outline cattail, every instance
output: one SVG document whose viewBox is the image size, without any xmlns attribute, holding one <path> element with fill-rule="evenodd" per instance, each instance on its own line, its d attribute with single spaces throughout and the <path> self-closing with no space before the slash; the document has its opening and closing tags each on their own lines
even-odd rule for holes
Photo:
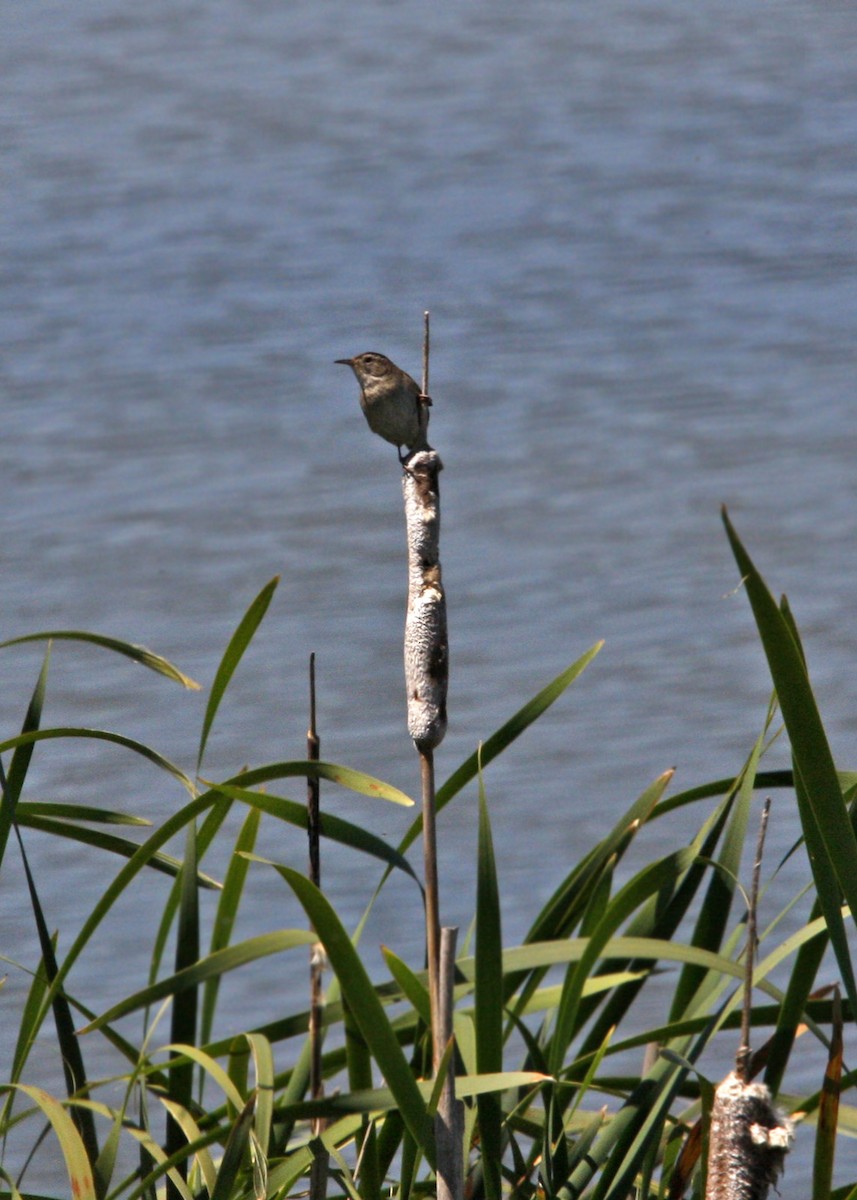
<svg viewBox="0 0 857 1200">
<path fill-rule="evenodd" d="M 793 1137 L 793 1123 L 774 1107 L 768 1087 L 761 1083 L 745 1083 L 736 1072 L 730 1072 L 716 1089 L 711 1124 L 706 1200 L 764 1200 L 783 1169 L 784 1157 L 790 1147 Z"/>
<path fill-rule="evenodd" d="M 774 1107 L 769 1089 L 762 1083 L 751 1083 L 750 1027 L 759 889 L 763 850 L 771 803 L 767 797 L 761 816 L 749 901 L 741 1036 L 734 1070 L 727 1075 L 716 1089 L 711 1119 L 705 1200 L 764 1200 L 783 1169 L 784 1158 L 793 1140 L 793 1123 Z"/>
<path fill-rule="evenodd" d="M 436 451 L 429 449 L 413 453 L 406 461 L 403 476 L 403 487 L 408 549 L 408 599 L 404 643 L 408 731 L 419 751 L 431 751 L 441 743 L 447 728 L 448 645 L 446 607 L 439 556 L 440 512 L 438 477 L 442 464 Z"/>
</svg>

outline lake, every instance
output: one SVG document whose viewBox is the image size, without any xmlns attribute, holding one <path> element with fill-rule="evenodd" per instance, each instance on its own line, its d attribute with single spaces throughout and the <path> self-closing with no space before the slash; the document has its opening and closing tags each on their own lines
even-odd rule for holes
<svg viewBox="0 0 857 1200">
<path fill-rule="evenodd" d="M 432 310 L 432 440 L 444 459 L 442 559 L 451 634 L 450 729 L 436 760 L 440 781 L 557 672 L 603 637 L 607 645 L 571 691 L 486 773 L 509 943 L 521 937 L 556 883 L 658 773 L 676 767 L 676 789 L 737 772 L 763 724 L 771 683 L 718 514 L 723 502 L 775 593 L 789 593 L 838 766 L 854 768 L 857 433 L 853 393 L 857 352 L 857 35 L 846 5 L 647 2 L 414 4 L 211 0 L 199 3 L 44 0 L 6 12 L 2 47 L 4 176 L 0 239 L 4 513 L 3 638 L 43 629 L 91 629 L 146 643 L 204 684 L 191 694 L 102 651 L 55 645 L 44 724 L 118 728 L 193 771 L 207 691 L 232 630 L 267 579 L 282 576 L 268 615 L 229 688 L 202 766 L 206 779 L 305 753 L 308 653 L 317 652 L 322 753 L 417 793 L 419 768 L 405 732 L 401 656 L 406 566 L 396 451 L 366 430 L 353 378 L 332 360 L 376 348 L 418 375 L 423 309 Z M 159 821 L 184 801 L 180 788 L 148 764 L 114 748 L 55 742 L 37 748 L 24 798 L 120 807 Z M 158 880 L 127 899 L 72 975 L 72 990 L 97 1007 L 143 983 L 151 924 L 140 913 L 165 895 Z M 114 862 L 31 835 L 26 839 L 61 953 L 115 871 Z M 473 912 L 476 812 L 473 787 L 440 816 L 442 919 L 467 929 Z M 263 1021 L 306 986 L 304 956 L 278 963 L 275 995 L 248 979 L 224 987 L 221 1023 Z M 391 881 L 363 939 L 419 961 L 421 929 L 414 888 Z M 10 845 L 1 882 L 0 952 L 32 967 L 39 956 L 15 847 Z M 378 879 L 375 868 L 325 849 L 324 886 L 352 925 Z M 43 648 L 7 648 L 1 707 L 7 737 L 20 728 Z M 304 921 L 284 888 L 260 869 L 253 875 L 245 931 Z M 401 809 L 324 790 L 323 803 L 397 843 L 412 818 Z M 768 852 L 771 870 L 798 835 L 792 798 L 777 795 Z M 781 1194 L 806 1194 L 813 1133 L 801 1131 Z M 302 866 L 305 842 L 268 827 L 260 853 Z M 798 863 L 781 870 L 766 906 L 783 908 L 801 875 Z M 27 1185 L 62 1188 L 62 1170 L 45 1159 Z M 29 980 L 9 966 L 5 1002 L 14 1013 Z M 821 1058 L 813 1049 L 803 1086 L 820 1085 Z M 785 743 L 771 751 L 769 767 L 789 765 Z"/>
</svg>

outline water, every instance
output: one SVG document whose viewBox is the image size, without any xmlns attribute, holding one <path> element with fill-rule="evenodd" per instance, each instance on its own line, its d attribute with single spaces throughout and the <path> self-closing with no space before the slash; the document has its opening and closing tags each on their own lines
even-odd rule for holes
<svg viewBox="0 0 857 1200">
<path fill-rule="evenodd" d="M 45 3 L 6 12 L 2 39 L 4 200 L 0 221 L 4 511 L 3 636 L 56 627 L 96 629 L 150 644 L 207 686 L 243 608 L 274 573 L 283 578 L 265 623 L 234 681 L 212 734 L 204 774 L 303 754 L 307 654 L 318 651 L 323 752 L 415 791 L 417 766 L 404 737 L 400 656 L 404 571 L 398 468 L 391 448 L 367 434 L 352 379 L 331 360 L 374 347 L 418 373 L 422 309 L 433 310 L 432 437 L 443 457 L 443 562 L 452 622 L 451 730 L 437 760 L 441 778 L 553 675 L 602 636 L 607 647 L 574 689 L 487 774 L 509 941 L 520 936 L 563 873 L 657 773 L 675 765 L 679 787 L 736 771 L 761 726 L 770 683 L 717 513 L 723 501 L 774 589 L 790 593 L 838 765 L 853 768 L 855 537 L 855 240 L 857 85 L 854 22 L 844 5 L 688 6 L 678 3 L 398 5 L 216 0 L 204 4 Z M 45 723 L 118 727 L 193 769 L 206 694 L 187 694 L 98 651 L 55 647 Z M 52 743 L 35 753 L 28 797 L 122 807 L 160 820 L 183 801 L 177 786 L 123 752 Z M 29 836 L 45 906 L 65 945 L 112 875 L 112 864 Z M 72 977 L 76 991 L 96 1009 L 125 993 L 146 959 L 136 897 L 130 897 Z M 475 809 L 472 791 L 441 816 L 443 919 L 468 925 L 473 905 Z M 419 957 L 414 888 L 393 883 L 365 939 Z M 35 943 L 12 850 L 4 865 L 0 950 L 33 964 Z M 41 658 L 34 649 L 6 650 L 2 729 L 18 728 Z M 355 921 L 377 873 L 330 853 L 325 882 L 341 913 Z M 301 919 L 279 883 L 256 871 L 246 932 Z M 397 842 L 411 818 L 391 806 L 329 795 L 325 803 Z M 224 987 L 223 1025 L 279 1011 L 246 980 Z M 811 1132 L 801 1134 L 782 1195 L 805 1194 Z M 793 841 L 797 824 L 785 797 L 777 804 L 770 861 Z M 302 866 L 305 845 L 270 829 L 261 852 Z M 12 1010 L 27 980 L 12 968 L 4 994 Z M 807 1050 L 809 1079 L 820 1082 L 820 1058 Z"/>
</svg>

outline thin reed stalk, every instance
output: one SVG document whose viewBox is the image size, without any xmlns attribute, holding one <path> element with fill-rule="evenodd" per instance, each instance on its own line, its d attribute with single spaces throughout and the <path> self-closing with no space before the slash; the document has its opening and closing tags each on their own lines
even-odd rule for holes
<svg viewBox="0 0 857 1200">
<path fill-rule="evenodd" d="M 310 1094 L 313 1101 L 324 1097 L 322 1054 L 323 976 L 325 957 L 323 948 L 319 942 L 311 947 L 310 966 L 310 999 L 309 1022 L 310 1057 Z M 309 879 L 316 887 L 321 888 L 320 839 L 320 781 L 317 775 L 307 776 L 307 825 L 309 856 Z M 315 658 L 312 652 L 309 662 L 309 721 L 307 735 L 307 761 L 318 762 L 320 757 L 320 739 L 317 732 Z M 315 1151 L 310 1173 L 310 1200 L 322 1200 L 326 1193 L 328 1169 L 328 1157 L 319 1146 Z M 311 1124 L 313 1138 L 320 1138 L 326 1124 L 324 1117 L 316 1117 Z"/>
<path fill-rule="evenodd" d="M 432 1018 L 432 1061 L 434 1072 L 438 1069 L 445 1047 L 440 1021 L 440 932 L 434 770 L 433 753 L 431 749 L 418 750 L 421 770 L 424 863 L 426 942 L 429 990 Z"/>
<path fill-rule="evenodd" d="M 409 585 L 404 647 L 408 727 L 420 760 L 424 851 L 426 935 L 431 1020 L 433 1071 L 437 1074 L 452 1032 L 452 986 L 443 995 L 441 985 L 441 939 L 433 752 L 445 735 L 447 724 L 448 643 L 445 593 L 442 585 L 439 546 L 440 518 L 439 473 L 443 466 L 435 450 L 429 447 L 415 451 L 403 462 L 403 489 L 407 531 Z M 455 1138 L 455 1104 L 454 1063 L 450 1057 L 436 1122 L 439 1200 L 456 1200 L 462 1191 L 461 1137 Z M 421 398 L 422 416 L 427 432 L 430 331 L 428 311 L 424 315 L 423 373 Z M 447 972 L 451 980 L 452 964 Z"/>
<path fill-rule="evenodd" d="M 754 864 L 748 911 L 744 988 L 740 1040 L 735 1067 L 716 1089 L 712 1114 L 705 1200 L 764 1200 L 782 1171 L 784 1157 L 789 1150 L 793 1134 L 792 1123 L 774 1106 L 769 1089 L 764 1084 L 750 1082 L 750 1035 L 753 976 L 755 956 L 759 883 L 765 836 L 771 801 L 767 798 L 762 814 Z"/>
</svg>

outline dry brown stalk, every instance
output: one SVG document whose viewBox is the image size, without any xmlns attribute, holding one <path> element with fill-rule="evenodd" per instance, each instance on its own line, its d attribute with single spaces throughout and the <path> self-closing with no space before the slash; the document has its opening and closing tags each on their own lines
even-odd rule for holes
<svg viewBox="0 0 857 1200">
<path fill-rule="evenodd" d="M 767 799 L 763 809 L 756 851 L 748 910 L 744 992 L 740 1042 L 735 1067 L 716 1089 L 711 1121 L 707 1178 L 705 1200 L 764 1200 L 780 1174 L 793 1137 L 793 1124 L 774 1105 L 768 1088 L 762 1083 L 750 1083 L 750 1044 L 749 1040 L 759 884 L 765 836 L 771 801 Z"/>
<path fill-rule="evenodd" d="M 323 947 L 319 942 L 311 948 L 310 971 L 310 1002 L 309 1025 L 310 1053 L 310 1093 L 312 1099 L 321 1099 L 324 1094 L 322 1067 L 322 1043 L 323 971 L 326 958 Z M 307 825 L 309 849 L 309 878 L 316 887 L 321 887 L 320 852 L 320 784 L 317 776 L 307 776 Z M 307 736 L 307 761 L 320 761 L 320 741 L 316 726 L 315 653 L 310 655 L 309 670 L 310 709 Z M 313 1158 L 310 1176 L 310 1200 L 323 1200 L 326 1190 L 328 1164 L 326 1155 L 320 1154 Z M 313 1136 L 319 1138 L 325 1127 L 324 1118 L 315 1118 L 312 1123 Z"/>
</svg>

